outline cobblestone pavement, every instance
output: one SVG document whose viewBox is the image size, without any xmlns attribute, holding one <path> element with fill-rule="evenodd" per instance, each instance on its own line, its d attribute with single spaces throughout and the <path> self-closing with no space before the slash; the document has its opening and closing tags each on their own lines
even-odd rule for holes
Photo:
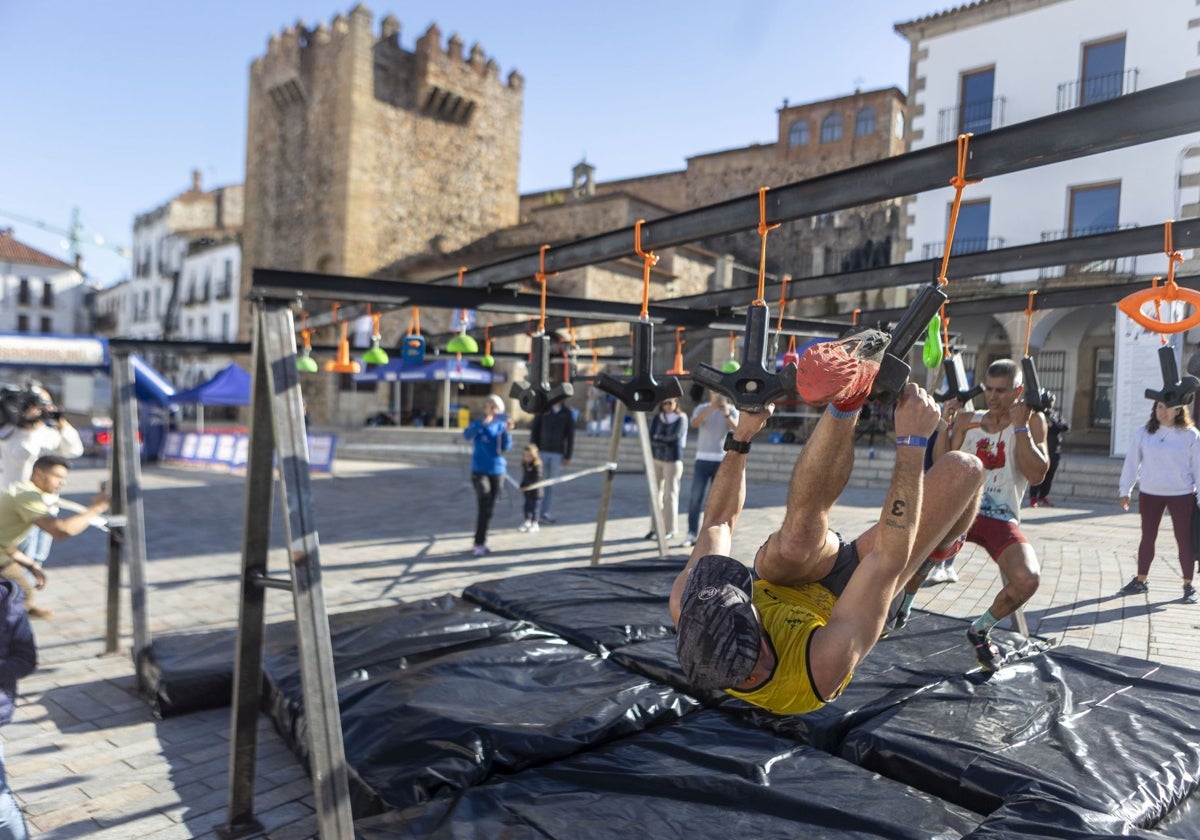
<svg viewBox="0 0 1200 840">
<path fill-rule="evenodd" d="M 40 603 L 55 610 L 53 619 L 34 623 L 42 663 L 23 683 L 16 718 L 2 733 L 10 781 L 36 834 L 48 838 L 210 838 L 226 819 L 230 715 L 227 708 L 156 721 L 136 691 L 131 660 L 128 588 L 122 590 L 122 655 L 104 657 L 106 538 L 93 530 L 55 547 L 46 570 L 50 581 Z M 396 463 L 338 462 L 334 476 L 313 478 L 327 604 L 331 612 L 458 592 L 477 580 L 589 562 L 602 476 L 586 477 L 558 488 L 554 510 L 560 521 L 531 535 L 520 533 L 521 499 L 510 491 L 499 501 L 487 558 L 470 557 L 474 505 L 465 456 L 457 466 L 423 467 Z M 1070 644 L 1196 669 L 1190 646 L 1200 622 L 1200 606 L 1183 605 L 1169 527 L 1164 528 L 1148 595 L 1124 598 L 1115 593 L 1134 572 L 1138 517 L 1111 505 L 1063 501 L 1056 507 L 1027 510 L 1025 529 L 1043 563 L 1042 587 L 1025 609 L 1033 633 Z M 152 634 L 236 625 L 244 482 L 237 476 L 152 467 L 144 473 L 149 588 L 148 609 Z M 256 813 L 272 838 L 311 837 L 316 833 L 311 784 L 263 716 L 256 779 Z M 999 585 L 997 570 L 982 551 L 970 545 L 958 558 L 959 582 L 924 588 L 915 605 L 956 617 L 971 618 L 986 609 Z M 604 545 L 604 562 L 651 556 L 645 478 L 619 474 Z M 752 483 L 734 554 L 746 559 L 781 518 L 786 486 Z M 849 489 L 831 523 L 850 536 L 877 518 L 882 489 Z M 99 464 L 74 468 L 66 496 L 84 502 L 105 475 Z M 291 618 L 292 604 L 286 592 L 268 593 L 268 621 Z M 272 571 L 283 572 L 282 530 L 277 504 L 273 516 Z M 672 552 L 686 553 L 677 534 Z"/>
</svg>

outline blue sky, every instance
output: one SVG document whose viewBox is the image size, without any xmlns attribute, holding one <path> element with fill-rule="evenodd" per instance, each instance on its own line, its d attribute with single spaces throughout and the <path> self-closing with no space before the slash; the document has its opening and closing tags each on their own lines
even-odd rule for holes
<svg viewBox="0 0 1200 840">
<path fill-rule="evenodd" d="M 505 75 L 515 68 L 526 78 L 520 183 L 522 192 L 566 186 L 572 166 L 586 155 L 600 181 L 682 168 L 690 155 L 774 140 L 777 110 L 785 98 L 795 104 L 888 85 L 907 88 L 908 46 L 892 26 L 948 7 L 928 0 L 757 0 L 653 0 L 637 3 L 626 0 L 377 0 L 366 5 L 378 21 L 390 12 L 402 22 L 401 44 L 407 49 L 436 20 L 445 38 L 455 32 L 496 59 Z M 111 0 L 0 0 L 0 74 L 6 88 L 0 134 L 0 211 L 67 228 L 75 205 L 87 230 L 115 244 L 129 245 L 134 215 L 154 208 L 190 186 L 191 169 L 200 170 L 206 189 L 244 179 L 247 80 L 250 62 L 265 51 L 269 35 L 300 19 L 311 25 L 349 11 L 353 3 L 335 0 Z M 90 278 L 106 284 L 129 274 L 129 259 L 95 246 L 84 249 Z M 20 240 L 67 260 L 63 237 L 2 215 L 0 226 L 13 226 Z"/>
</svg>

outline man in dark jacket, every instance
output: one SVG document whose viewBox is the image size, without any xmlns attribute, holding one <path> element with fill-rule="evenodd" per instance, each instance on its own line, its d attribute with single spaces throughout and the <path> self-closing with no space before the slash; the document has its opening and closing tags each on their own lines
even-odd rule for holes
<svg viewBox="0 0 1200 840">
<path fill-rule="evenodd" d="M 8 723 L 12 720 L 18 679 L 31 673 L 37 665 L 36 647 L 32 630 L 25 608 L 23 589 L 13 581 L 0 579 L 0 726 Z M 9 787 L 4 767 L 2 751 L 0 753 L 0 840 L 27 840 L 28 833 L 23 816 Z"/>
<path fill-rule="evenodd" d="M 568 466 L 573 452 L 575 428 L 574 418 L 571 411 L 558 402 L 545 413 L 534 416 L 530 429 L 530 442 L 538 446 L 543 466 L 543 480 L 552 479 L 560 475 L 562 469 Z M 553 485 L 544 487 L 540 518 L 542 522 L 551 523 L 555 522 L 555 518 L 552 514 L 552 505 L 554 490 Z"/>
</svg>

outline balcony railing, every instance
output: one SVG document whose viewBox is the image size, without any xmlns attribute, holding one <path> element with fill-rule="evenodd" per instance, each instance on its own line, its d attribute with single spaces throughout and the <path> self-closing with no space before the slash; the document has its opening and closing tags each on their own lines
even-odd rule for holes
<svg viewBox="0 0 1200 840">
<path fill-rule="evenodd" d="M 1057 90 L 1057 103 L 1056 110 L 1059 112 L 1081 106 L 1113 99 L 1136 91 L 1139 72 L 1138 68 L 1130 68 L 1122 71 L 1085 78 L 1059 84 Z"/>
<path fill-rule="evenodd" d="M 961 133 L 970 133 L 977 134 L 1001 127 L 1005 124 L 1005 112 L 1006 100 L 1003 96 L 990 100 L 963 103 L 959 106 L 940 110 L 938 114 L 938 142 L 946 142 L 955 138 Z"/>
<path fill-rule="evenodd" d="M 1083 274 L 1109 274 L 1131 276 L 1136 275 L 1136 256 L 1104 259 L 1066 265 L 1039 268 L 1039 279 L 1048 279 Z M 1126 223 L 1125 224 L 1100 226 L 1070 230 L 1044 231 L 1041 235 L 1041 241 L 1046 242 L 1105 233 L 1136 228 L 1136 224 Z"/>
<path fill-rule="evenodd" d="M 1005 239 L 998 237 L 987 238 L 955 239 L 951 253 L 951 257 L 972 253 L 976 253 L 1005 247 Z M 941 258 L 944 253 L 945 241 L 926 243 L 922 246 L 922 259 L 927 260 Z"/>
</svg>

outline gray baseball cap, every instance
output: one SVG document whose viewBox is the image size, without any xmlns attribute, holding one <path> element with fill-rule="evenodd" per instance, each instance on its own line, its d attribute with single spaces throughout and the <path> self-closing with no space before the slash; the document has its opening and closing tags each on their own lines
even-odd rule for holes
<svg viewBox="0 0 1200 840">
<path fill-rule="evenodd" d="M 691 571 L 682 599 L 676 641 L 678 659 L 685 674 L 696 688 L 723 689 L 732 688 L 749 677 L 759 656 L 761 631 L 757 616 L 752 606 L 753 575 L 746 566 L 733 558 L 722 555 L 706 555 L 698 560 Z"/>
</svg>

